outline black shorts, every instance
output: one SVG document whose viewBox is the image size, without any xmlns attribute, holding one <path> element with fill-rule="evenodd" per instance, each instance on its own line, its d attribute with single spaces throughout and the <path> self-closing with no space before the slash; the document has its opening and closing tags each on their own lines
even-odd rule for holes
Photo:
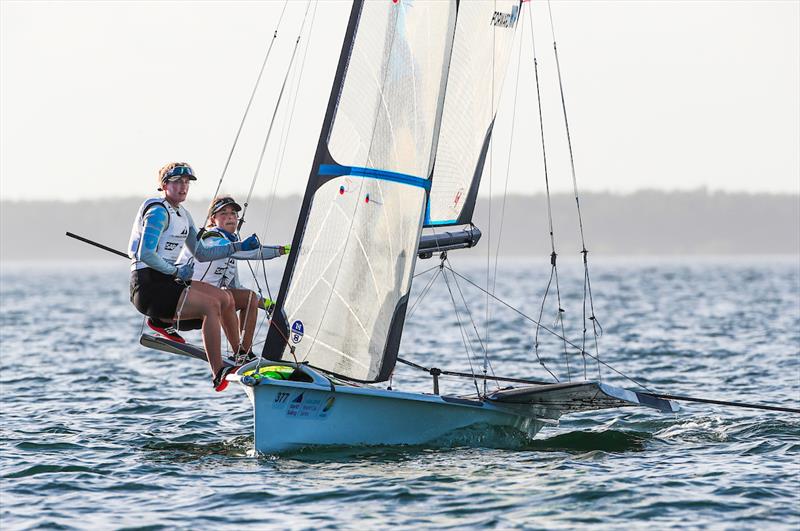
<svg viewBox="0 0 800 531">
<path fill-rule="evenodd" d="M 182 292 L 192 282 L 180 283 L 172 277 L 148 267 L 131 272 L 130 291 L 130 299 L 139 312 L 150 317 L 168 321 L 172 321 L 176 315 L 177 305 Z"/>
</svg>

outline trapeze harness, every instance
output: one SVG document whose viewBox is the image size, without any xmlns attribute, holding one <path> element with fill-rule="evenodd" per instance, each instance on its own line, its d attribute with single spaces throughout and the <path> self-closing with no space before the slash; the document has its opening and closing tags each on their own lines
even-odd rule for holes
<svg viewBox="0 0 800 531">
<path fill-rule="evenodd" d="M 163 198 L 152 198 L 145 201 L 140 207 L 132 227 L 128 250 L 132 260 L 131 272 L 148 267 L 153 267 L 143 261 L 141 256 L 145 214 L 152 208 L 157 208 L 159 204 L 166 209 L 168 217 L 168 226 L 162 233 L 159 239 L 155 254 L 172 266 L 176 263 L 185 245 L 186 239 L 189 233 L 189 229 L 193 224 L 188 211 L 180 205 L 176 208 Z M 166 274 L 171 274 L 171 272 L 161 271 Z"/>
<path fill-rule="evenodd" d="M 239 288 L 236 259 L 232 257 L 225 258 L 214 260 L 206 264 L 197 264 L 193 276 L 193 280 L 201 281 L 219 287 Z M 205 231 L 201 237 L 201 240 L 208 240 L 214 238 L 220 238 L 224 239 L 226 243 L 238 241 L 238 237 L 220 228 L 213 228 Z M 179 265 L 190 259 L 185 249 L 178 260 Z"/>
</svg>

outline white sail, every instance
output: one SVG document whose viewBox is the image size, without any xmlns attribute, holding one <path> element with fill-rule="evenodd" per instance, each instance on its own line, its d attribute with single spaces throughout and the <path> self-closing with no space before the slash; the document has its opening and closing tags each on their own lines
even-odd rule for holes
<svg viewBox="0 0 800 531">
<path fill-rule="evenodd" d="M 447 84 L 447 89 L 435 163 L 429 207 L 425 221 L 425 226 L 443 226 L 470 223 L 491 134 L 492 126 L 500 97 L 520 12 L 520 0 L 468 0 L 460 3 Z"/>
<path fill-rule="evenodd" d="M 443 92 L 456 18 L 455 1 L 400 1 L 356 2 L 309 182 L 277 306 L 276 317 L 264 350 L 267 357 L 304 361 L 335 374 L 363 381 L 386 380 L 394 367 L 430 182 L 432 151 L 443 104 Z"/>
</svg>

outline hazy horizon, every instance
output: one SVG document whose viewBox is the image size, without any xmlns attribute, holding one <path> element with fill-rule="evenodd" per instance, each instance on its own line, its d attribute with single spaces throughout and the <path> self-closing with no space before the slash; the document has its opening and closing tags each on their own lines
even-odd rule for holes
<svg viewBox="0 0 800 531">
<path fill-rule="evenodd" d="M 642 188 L 622 191 L 608 190 L 587 190 L 583 192 L 579 191 L 579 197 L 585 194 L 594 196 L 603 195 L 626 197 L 642 194 L 656 193 L 665 195 L 680 194 L 705 194 L 709 196 L 720 195 L 762 196 L 796 198 L 800 201 L 800 190 L 794 192 L 737 190 L 715 189 L 703 186 L 692 188 L 676 189 Z M 141 196 L 128 194 L 119 196 L 111 195 L 100 197 L 76 198 L 26 198 L 22 199 L 12 198 L 0 198 L 0 204 L 9 203 L 74 203 L 133 199 L 141 201 L 148 197 L 156 197 L 161 195 L 157 192 Z M 255 203 L 260 201 L 288 199 L 300 199 L 301 194 L 295 193 L 277 193 L 273 195 L 255 194 L 251 198 L 251 202 Z M 545 196 L 545 192 L 538 191 L 525 193 L 509 193 L 509 197 L 529 198 Z M 186 200 L 191 203 L 196 203 L 200 201 L 210 201 L 211 196 L 198 198 L 191 194 L 192 198 Z M 567 196 L 574 197 L 573 193 L 560 191 L 551 194 L 552 197 Z M 502 200 L 503 195 L 498 193 L 491 196 L 493 200 Z M 239 200 L 244 201 L 245 194 L 234 196 Z M 220 194 L 228 193 L 221 189 Z M 486 199 L 485 195 L 480 199 Z"/>
<path fill-rule="evenodd" d="M 739 193 L 699 191 L 670 193 L 650 190 L 629 194 L 586 192 L 580 196 L 587 246 L 593 256 L 724 255 L 800 255 L 800 196 L 795 194 Z M 128 197 L 87 200 L 75 202 L 53 201 L 0 201 L 0 260 L 61 259 L 122 259 L 63 236 L 67 230 L 123 251 L 126 247 L 132 221 L 143 198 Z M 501 256 L 546 256 L 549 252 L 545 196 L 509 194 L 506 200 L 502 235 L 498 234 L 504 198 L 495 196 L 492 201 L 492 224 L 488 223 L 488 200 L 479 197 L 474 217 L 475 223 L 485 233 L 476 250 L 454 251 L 459 256 L 478 254 L 485 256 L 489 243 L 494 254 L 499 239 Z M 252 198 L 243 233 L 257 232 L 263 241 L 275 244 L 290 243 L 296 225 L 301 195 L 273 199 L 261 196 Z M 559 192 L 551 196 L 557 251 L 575 257 L 580 247 L 574 196 Z M 184 203 L 198 223 L 208 206 L 208 198 L 196 197 Z M 47 243 L 31 247 L 30 241 Z"/>
</svg>

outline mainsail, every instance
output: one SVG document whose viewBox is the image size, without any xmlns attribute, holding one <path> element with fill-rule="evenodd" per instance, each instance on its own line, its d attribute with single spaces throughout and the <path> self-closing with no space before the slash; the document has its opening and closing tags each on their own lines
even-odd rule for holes
<svg viewBox="0 0 800 531">
<path fill-rule="evenodd" d="M 264 350 L 266 358 L 305 361 L 316 367 L 344 377 L 367 382 L 387 380 L 395 365 L 430 184 L 435 139 L 442 114 L 444 91 L 456 21 L 456 1 L 421 2 L 404 0 L 373 2 L 355 0 L 327 110 L 282 283 Z"/>
<path fill-rule="evenodd" d="M 433 174 L 429 205 L 425 220 L 425 227 L 470 224 L 491 137 L 492 129 L 520 12 L 520 0 L 471 0 L 460 2 L 447 84 L 447 88 Z"/>
</svg>

